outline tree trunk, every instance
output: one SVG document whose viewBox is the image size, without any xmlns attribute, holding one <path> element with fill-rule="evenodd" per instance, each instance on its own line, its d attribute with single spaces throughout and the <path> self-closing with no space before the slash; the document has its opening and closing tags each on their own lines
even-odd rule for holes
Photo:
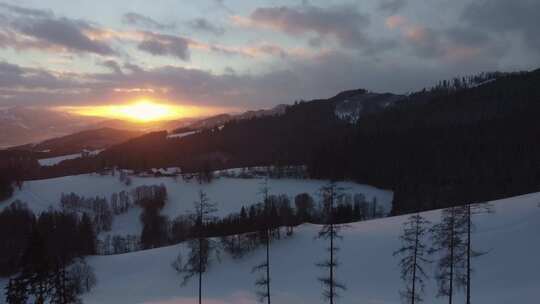
<svg viewBox="0 0 540 304">
<path fill-rule="evenodd" d="M 419 218 L 416 218 L 415 237 L 414 258 L 413 266 L 412 287 L 411 304 L 415 304 L 416 286 L 416 279 L 417 261 L 417 257 L 419 238 Z"/>
<path fill-rule="evenodd" d="M 271 303 L 270 292 L 270 266 L 269 253 L 270 237 L 270 233 L 268 228 L 266 231 L 266 268 L 267 288 L 267 304 L 269 304 Z"/>
<path fill-rule="evenodd" d="M 466 298 L 466 304 L 470 304 L 471 302 L 471 205 L 467 205 L 467 277 Z"/>
<path fill-rule="evenodd" d="M 330 304 L 334 304 L 334 280 L 333 276 L 334 258 L 333 254 L 334 252 L 333 244 L 334 236 L 334 227 L 332 222 L 330 225 Z"/>
<path fill-rule="evenodd" d="M 203 264 L 202 257 L 203 252 L 202 247 L 202 230 L 203 214 L 203 210 L 202 198 L 201 200 L 200 211 L 198 224 L 199 224 L 198 234 L 199 250 L 199 304 L 202 304 L 202 268 Z"/>
<path fill-rule="evenodd" d="M 454 247 L 455 219 L 455 208 L 451 206 L 451 229 L 450 234 L 451 232 L 450 239 L 450 268 L 449 289 L 449 304 L 452 304 L 453 296 L 453 283 L 454 261 Z"/>
</svg>

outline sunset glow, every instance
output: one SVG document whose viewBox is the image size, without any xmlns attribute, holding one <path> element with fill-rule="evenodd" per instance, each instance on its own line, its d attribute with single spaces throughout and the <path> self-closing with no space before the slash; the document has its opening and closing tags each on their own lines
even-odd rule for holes
<svg viewBox="0 0 540 304">
<path fill-rule="evenodd" d="M 124 119 L 139 122 L 149 122 L 163 120 L 171 120 L 186 117 L 191 117 L 204 115 L 205 111 L 203 109 L 190 106 L 184 106 L 155 102 L 148 99 L 142 99 L 130 104 L 95 106 L 73 107 L 66 107 L 59 109 L 69 112 L 81 115 L 102 117 Z"/>
</svg>

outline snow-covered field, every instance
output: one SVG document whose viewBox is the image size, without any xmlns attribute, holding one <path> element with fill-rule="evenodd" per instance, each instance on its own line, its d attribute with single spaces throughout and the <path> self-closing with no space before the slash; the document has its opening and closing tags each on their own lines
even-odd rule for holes
<svg viewBox="0 0 540 304">
<path fill-rule="evenodd" d="M 85 174 L 73 176 L 25 182 L 21 190 L 17 190 L 12 198 L 8 201 L 0 202 L 0 208 L 3 208 L 16 199 L 26 202 L 31 209 L 37 213 L 59 205 L 61 194 L 73 192 L 86 197 L 97 196 L 110 198 L 111 194 L 124 190 L 128 191 L 140 185 L 153 185 L 162 183 L 167 187 L 168 195 L 168 200 L 162 212 L 172 219 L 192 209 L 193 203 L 197 198 L 199 190 L 205 191 L 210 199 L 217 204 L 218 210 L 217 216 L 224 216 L 234 212 L 239 212 L 241 207 L 261 202 L 260 188 L 264 179 L 259 178 L 247 179 L 222 177 L 214 179 L 210 184 L 199 184 L 194 180 L 189 182 L 183 181 L 180 177 L 176 180 L 170 177 L 131 177 L 132 183 L 129 187 L 120 182 L 117 176 L 93 174 Z M 295 195 L 306 192 L 310 194 L 317 202 L 319 188 L 328 182 L 323 180 L 293 179 L 267 179 L 271 194 L 287 194 L 293 204 Z M 342 182 L 338 184 L 343 187 L 346 193 L 354 194 L 363 193 L 369 202 L 376 196 L 378 204 L 387 212 L 391 209 L 392 192 L 350 182 Z M 114 218 L 111 234 L 139 234 L 142 228 L 139 218 L 141 209 L 133 208 L 128 212 Z"/>
<path fill-rule="evenodd" d="M 474 260 L 473 288 L 472 299 L 475 304 L 509 303 L 536 304 L 540 285 L 540 235 L 540 192 L 493 202 L 495 213 L 476 215 L 474 219 L 477 228 L 472 237 L 475 248 L 489 253 Z M 337 302 L 345 304 L 367 303 L 376 304 L 401 304 L 398 292 L 402 286 L 397 260 L 392 253 L 400 247 L 399 235 L 407 215 L 350 224 L 343 232 L 344 239 L 340 243 L 341 250 L 338 254 L 341 265 L 336 275 L 348 288 Z M 88 257 L 89 263 L 94 267 L 99 283 L 90 293 L 83 296 L 84 303 L 130 303 L 189 304 L 196 303 L 196 279 L 184 287 L 180 287 L 180 278 L 171 267 L 171 263 L 185 245 L 172 246 L 118 255 Z M 203 188 L 213 200 L 220 203 L 220 214 L 235 212 L 242 205 L 257 201 L 260 179 L 221 178 L 206 186 L 195 183 L 176 182 L 171 178 L 133 178 L 133 186 L 126 187 L 113 177 L 90 174 L 24 183 L 23 189 L 15 194 L 15 198 L 27 201 L 32 209 L 39 211 L 56 204 L 61 192 L 73 191 L 83 195 L 103 195 L 144 184 L 165 183 L 170 194 L 170 200 L 163 212 L 171 217 L 190 208 L 198 190 Z M 305 224 L 296 229 L 293 237 L 274 242 L 271 249 L 272 303 L 288 304 L 323 303 L 320 295 L 321 287 L 317 279 L 322 272 L 313 265 L 324 257 L 326 243 L 314 238 L 320 226 Z M 204 278 L 204 303 L 219 304 L 241 304 L 256 303 L 254 281 L 257 276 L 251 273 L 251 268 L 263 260 L 264 252 L 262 247 L 240 260 L 234 260 L 223 252 L 220 262 L 213 265 Z M 293 194 L 303 192 L 315 193 L 324 181 L 283 179 L 268 181 L 273 193 Z M 353 192 L 363 192 L 369 198 L 375 194 L 381 202 L 389 204 L 392 196 L 390 192 L 367 186 L 344 183 Z M 129 213 L 115 219 L 113 230 L 132 230 L 139 217 Z M 431 278 L 426 287 L 426 303 L 447 303 L 446 298 L 437 299 L 435 282 Z M 433 211 L 423 214 L 434 223 L 439 221 L 440 211 Z M 464 297 L 460 290 L 455 303 L 464 303 Z M 434 269 L 434 264 L 426 269 L 433 278 Z M 6 284 L 6 279 L 0 281 L 0 289 Z"/>
<path fill-rule="evenodd" d="M 472 300 L 477 304 L 510 303 L 537 304 L 540 285 L 540 238 L 538 232 L 540 228 L 540 192 L 494 202 L 496 214 L 477 215 L 474 220 L 477 229 L 473 236 L 473 245 L 478 249 L 490 252 L 474 261 Z M 391 254 L 400 246 L 399 235 L 406 216 L 353 223 L 343 232 L 344 238 L 340 244 L 339 258 L 342 264 L 336 275 L 347 287 L 338 303 L 349 304 L 363 303 L 380 304 L 401 304 L 398 291 L 402 286 L 396 259 Z M 84 297 L 84 303 L 165 303 L 188 304 L 195 303 L 196 289 L 196 279 L 184 287 L 180 287 L 180 278 L 169 265 L 183 245 L 168 247 L 113 256 L 98 256 L 89 258 L 89 262 L 95 269 L 99 282 L 95 289 Z M 313 265 L 325 255 L 324 242 L 314 238 L 319 226 L 305 224 L 297 229 L 292 238 L 274 242 L 271 249 L 271 267 L 273 303 L 287 304 L 322 303 L 320 296 L 321 287 L 316 278 L 322 273 Z M 204 277 L 204 303 L 221 304 L 239 304 L 256 303 L 253 282 L 256 276 L 251 273 L 251 267 L 263 259 L 264 251 L 260 249 L 241 260 L 233 260 L 223 253 L 221 263 L 215 264 Z M 432 279 L 426 287 L 426 303 L 447 303 L 446 299 L 436 299 L 434 295 L 436 288 Z M 424 213 L 433 222 L 439 221 L 440 211 Z M 461 291 L 455 302 L 464 304 L 464 297 Z M 428 266 L 428 274 L 433 275 L 433 268 Z"/>
<path fill-rule="evenodd" d="M 65 160 L 74 159 L 75 159 L 83 157 L 83 153 L 75 153 L 77 154 L 72 154 L 55 157 L 49 158 L 39 159 L 38 162 L 41 166 L 52 166 L 57 164 Z M 103 151 L 102 148 L 101 150 L 97 150 L 91 151 L 88 152 L 88 155 L 96 155 Z"/>
</svg>

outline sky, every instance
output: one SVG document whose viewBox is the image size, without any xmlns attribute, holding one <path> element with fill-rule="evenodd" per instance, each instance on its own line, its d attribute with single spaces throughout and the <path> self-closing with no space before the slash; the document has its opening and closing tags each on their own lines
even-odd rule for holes
<svg viewBox="0 0 540 304">
<path fill-rule="evenodd" d="M 405 93 L 434 85 L 439 80 L 486 71 L 500 70 L 505 71 L 530 70 L 540 67 L 540 0 L 377 0 L 349 1 L 326 0 L 318 1 L 205 0 L 191 1 L 165 0 L 87 0 L 0 0 L 0 107 L 20 106 L 70 107 L 124 104 L 143 99 L 178 105 L 211 109 L 219 111 L 267 108 L 297 100 L 330 97 L 343 90 L 361 88 L 379 92 Z"/>
</svg>

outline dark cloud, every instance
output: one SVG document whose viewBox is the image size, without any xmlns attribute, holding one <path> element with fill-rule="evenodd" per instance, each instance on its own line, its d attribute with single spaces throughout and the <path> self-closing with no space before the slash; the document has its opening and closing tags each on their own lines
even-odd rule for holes
<svg viewBox="0 0 540 304">
<path fill-rule="evenodd" d="M 188 26 L 192 29 L 199 31 L 207 32 L 211 33 L 215 35 L 222 35 L 225 33 L 225 29 L 223 27 L 217 26 L 211 23 L 211 22 L 204 18 L 195 18 L 187 23 Z"/>
<path fill-rule="evenodd" d="M 12 47 L 16 49 L 24 49 L 29 48 L 42 49 L 61 48 L 73 52 L 93 53 L 101 55 L 111 55 L 115 53 L 111 47 L 102 41 L 91 39 L 89 34 L 101 31 L 85 21 L 81 20 L 55 17 L 53 13 L 48 11 L 27 8 L 5 4 L 0 4 L 0 9 L 4 9 L 6 14 L 0 24 L 0 44 L 4 47 Z"/>
<path fill-rule="evenodd" d="M 122 72 L 122 70 L 119 64 L 114 60 L 106 60 L 99 63 L 99 64 L 109 69 L 113 72 L 119 74 L 123 73 Z"/>
<path fill-rule="evenodd" d="M 189 46 L 190 40 L 182 37 L 177 36 L 160 34 L 149 32 L 144 32 L 144 39 L 137 46 L 139 50 L 144 51 L 153 55 L 158 56 L 170 56 L 174 57 L 179 58 L 186 61 L 190 58 Z"/>
<path fill-rule="evenodd" d="M 62 18 L 54 19 L 41 18 L 29 20 L 17 20 L 14 27 L 20 32 L 26 35 L 37 39 L 43 42 L 66 48 L 73 51 L 79 51 L 93 53 L 103 55 L 110 55 L 115 53 L 111 47 L 105 43 L 97 40 L 90 39 L 85 32 L 96 31 L 96 29 L 84 21 Z"/>
<path fill-rule="evenodd" d="M 20 91 L 21 88 L 25 88 L 29 90 L 35 91 L 38 89 L 45 89 L 51 92 L 68 88 L 75 89 L 78 84 L 68 77 L 64 78 L 61 78 L 49 71 L 42 69 L 22 67 L 17 65 L 5 62 L 0 62 L 0 92 L 12 91 L 14 95 L 22 100 L 29 97 L 24 91 Z M 38 101 L 34 99 L 28 99 L 30 103 Z"/>
<path fill-rule="evenodd" d="M 134 12 L 123 14 L 122 22 L 126 24 L 144 27 L 144 28 L 162 30 L 170 30 L 176 28 L 176 24 L 166 24 L 158 22 L 151 18 Z"/>
<path fill-rule="evenodd" d="M 539 24 L 540 16 L 540 1 L 536 0 L 488 0 L 479 0 L 473 2 L 465 8 L 461 18 L 473 27 L 490 31 L 496 34 L 509 33 L 516 33 L 521 34 L 525 41 L 526 45 L 535 50 L 540 52 L 540 28 Z"/>
<path fill-rule="evenodd" d="M 325 8 L 305 4 L 297 7 L 278 7 L 258 8 L 250 15 L 249 19 L 253 24 L 272 28 L 294 35 L 315 34 L 322 38 L 333 37 L 337 39 L 341 45 L 349 47 L 365 44 L 368 40 L 365 31 L 371 22 L 368 15 L 360 12 L 355 6 L 347 5 L 334 6 Z"/>
<path fill-rule="evenodd" d="M 379 9 L 384 12 L 391 14 L 395 14 L 406 6 L 408 1 L 406 0 L 381 0 L 379 4 Z"/>
<path fill-rule="evenodd" d="M 431 67 L 402 61 L 390 63 L 373 61 L 346 53 L 334 51 L 309 60 L 296 58 L 290 60 L 286 66 L 265 73 L 255 74 L 235 71 L 222 74 L 214 74 L 208 71 L 174 66 L 165 66 L 149 69 L 134 65 L 123 65 L 124 73 L 113 72 L 90 74 L 59 75 L 46 71 L 30 70 L 12 65 L 7 68 L 0 67 L 0 70 L 11 71 L 0 75 L 0 105 L 14 104 L 55 105 L 82 105 L 122 102 L 138 97 L 136 88 L 151 88 L 156 92 L 149 96 L 161 100 L 186 103 L 198 106 L 238 107 L 254 109 L 266 107 L 281 103 L 290 103 L 296 100 L 329 97 L 343 90 L 355 88 L 365 88 L 376 91 L 391 91 L 399 93 L 415 90 L 421 87 L 435 84 L 438 80 L 471 73 L 481 70 L 491 70 L 492 63 L 485 60 L 478 60 L 464 63 L 458 62 L 444 63 Z M 10 89 L 16 84 L 17 90 Z"/>
</svg>

